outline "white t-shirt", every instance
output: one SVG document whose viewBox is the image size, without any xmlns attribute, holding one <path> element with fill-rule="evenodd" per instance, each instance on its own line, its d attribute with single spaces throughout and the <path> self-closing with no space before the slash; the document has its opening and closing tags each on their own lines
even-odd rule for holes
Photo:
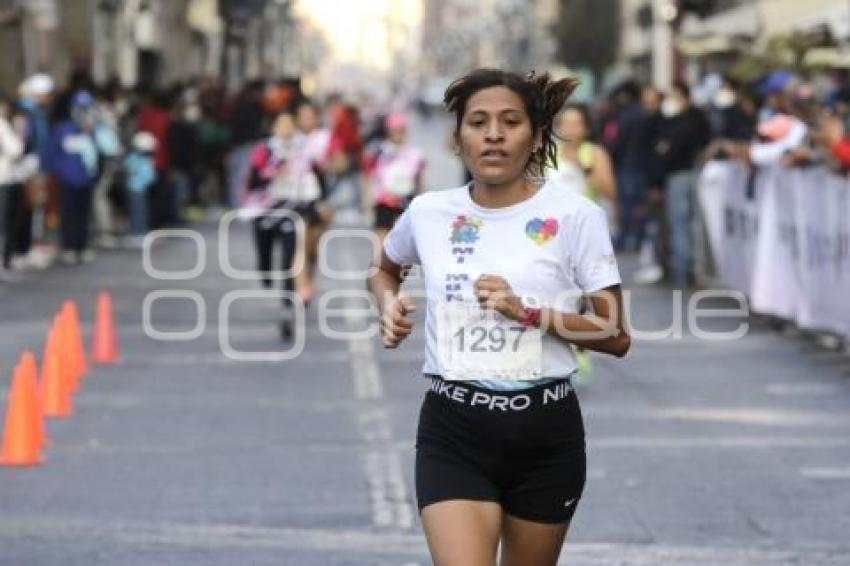
<svg viewBox="0 0 850 566">
<path fill-rule="evenodd" d="M 331 134 L 330 130 L 321 128 L 302 135 L 306 136 L 305 156 L 308 161 L 310 167 L 314 164 L 323 164 L 327 160 L 331 139 Z"/>
<path fill-rule="evenodd" d="M 398 146 L 389 142 L 384 142 L 380 147 L 377 153 L 372 174 L 372 182 L 373 198 L 377 204 L 386 204 L 390 206 L 398 206 L 402 199 L 410 197 L 416 189 L 416 178 L 422 170 L 425 164 L 424 157 L 418 149 L 409 145 Z"/>
<path fill-rule="evenodd" d="M 309 138 L 300 132 L 295 134 L 285 143 L 273 136 L 268 144 L 274 158 L 280 162 L 284 162 L 280 172 L 269 184 L 269 192 L 274 198 L 285 199 L 298 203 L 304 203 L 311 202 L 321 197 L 321 187 L 318 179 L 312 169 L 312 163 L 309 153 Z"/>
<path fill-rule="evenodd" d="M 588 180 L 583 170 L 572 162 L 567 161 L 559 163 L 557 169 L 547 169 L 546 178 L 555 182 L 565 189 L 567 189 L 577 194 L 585 196 L 587 193 Z"/>
<path fill-rule="evenodd" d="M 543 305 L 564 313 L 577 313 L 581 294 L 587 294 L 621 283 L 620 277 L 603 209 L 588 199 L 548 180 L 533 196 L 517 204 L 501 208 L 484 208 L 472 201 L 469 186 L 443 191 L 428 192 L 415 198 L 387 236 L 383 247 L 388 258 L 399 265 L 420 264 L 427 298 L 426 313 L 426 355 L 423 373 L 443 374 L 438 354 L 437 309 L 441 302 L 462 301 L 475 302 L 473 284 L 481 274 L 497 275 L 505 278 L 518 296 L 533 296 Z M 547 334 L 542 337 L 542 377 L 546 379 L 568 376 L 577 369 L 572 348 L 559 338 Z M 479 384 L 494 389 L 517 389 L 532 386 L 541 382 L 503 380 L 482 374 Z"/>
</svg>

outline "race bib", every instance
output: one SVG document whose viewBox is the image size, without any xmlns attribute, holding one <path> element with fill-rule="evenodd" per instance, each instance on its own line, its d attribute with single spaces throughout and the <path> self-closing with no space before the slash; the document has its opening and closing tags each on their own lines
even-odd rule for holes
<svg viewBox="0 0 850 566">
<path fill-rule="evenodd" d="M 270 197 L 281 200 L 296 200 L 297 194 L 297 184 L 289 171 L 284 170 L 273 179 L 269 185 L 268 190 Z"/>
<path fill-rule="evenodd" d="M 394 163 L 386 167 L 384 174 L 385 190 L 392 195 L 400 197 L 406 197 L 412 194 L 415 189 L 415 175 L 411 173 L 409 164 L 403 163 Z"/>
<path fill-rule="evenodd" d="M 311 172 L 301 175 L 297 175 L 289 171 L 284 171 L 270 184 L 269 189 L 270 196 L 277 199 L 288 200 L 295 202 L 310 202 L 317 199 L 321 196 L 321 189 L 317 177 Z"/>
<path fill-rule="evenodd" d="M 309 202 L 321 198 L 321 187 L 317 177 L 312 171 L 307 171 L 307 172 L 299 176 L 298 200 L 302 202 Z"/>
<path fill-rule="evenodd" d="M 531 380 L 542 377 L 542 333 L 540 329 L 524 327 L 517 322 L 509 319 L 494 311 L 483 310 L 475 303 L 449 303 L 437 304 L 437 323 L 438 353 L 443 377 L 448 380 L 506 379 Z"/>
</svg>

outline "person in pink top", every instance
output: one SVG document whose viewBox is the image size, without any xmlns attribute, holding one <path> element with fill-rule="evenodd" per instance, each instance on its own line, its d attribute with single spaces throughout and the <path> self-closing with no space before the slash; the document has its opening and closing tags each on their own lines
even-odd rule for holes
<svg viewBox="0 0 850 566">
<path fill-rule="evenodd" d="M 425 160 L 421 151 L 407 143 L 408 117 L 400 112 L 393 112 L 386 119 L 387 139 L 378 146 L 377 150 L 367 156 L 365 166 L 369 189 L 374 206 L 375 221 L 374 230 L 382 241 L 388 232 L 407 207 L 412 198 L 422 191 L 422 175 L 425 165 Z"/>
<path fill-rule="evenodd" d="M 293 335 L 293 301 L 289 293 L 294 292 L 303 304 L 312 300 L 312 284 L 302 256 L 304 249 L 297 227 L 289 213 L 301 218 L 306 226 L 313 224 L 319 216 L 315 206 L 322 192 L 318 181 L 311 171 L 304 167 L 302 154 L 306 137 L 297 131 L 294 118 L 290 112 L 284 110 L 275 119 L 272 126 L 272 135 L 255 146 L 250 154 L 248 182 L 243 191 L 241 217 L 252 220 L 254 227 L 254 239 L 262 285 L 271 290 L 274 278 L 281 280 L 283 289 L 287 294 L 283 299 L 280 327 L 281 338 L 288 341 Z M 280 275 L 294 268 L 293 277 Z M 275 257 L 279 258 L 279 268 L 273 269 Z M 280 254 L 274 253 L 278 246 L 282 250 Z"/>
<path fill-rule="evenodd" d="M 320 189 L 320 194 L 311 204 L 310 213 L 305 216 L 306 225 L 306 266 L 299 280 L 299 284 L 306 302 L 310 301 L 313 295 L 313 282 L 318 259 L 318 243 L 330 225 L 334 211 L 328 199 L 330 195 L 329 186 L 331 142 L 331 133 L 329 129 L 320 126 L 318 111 L 310 99 L 303 99 L 295 105 L 295 123 L 301 140 L 292 158 L 293 172 L 303 179 L 314 179 L 316 184 Z"/>
</svg>

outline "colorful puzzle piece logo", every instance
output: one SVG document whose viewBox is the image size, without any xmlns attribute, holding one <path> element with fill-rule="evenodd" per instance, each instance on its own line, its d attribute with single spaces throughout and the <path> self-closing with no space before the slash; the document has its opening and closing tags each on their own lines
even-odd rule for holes
<svg viewBox="0 0 850 566">
<path fill-rule="evenodd" d="M 469 218 L 464 215 L 458 215 L 452 224 L 452 232 L 450 240 L 452 244 L 474 244 L 479 238 L 479 230 L 483 223 L 480 219 Z"/>
<path fill-rule="evenodd" d="M 526 225 L 525 231 L 527 236 L 533 241 L 539 245 L 543 245 L 554 237 L 557 233 L 559 226 L 557 219 L 550 217 L 544 220 L 539 218 L 535 218 L 529 221 Z"/>
</svg>

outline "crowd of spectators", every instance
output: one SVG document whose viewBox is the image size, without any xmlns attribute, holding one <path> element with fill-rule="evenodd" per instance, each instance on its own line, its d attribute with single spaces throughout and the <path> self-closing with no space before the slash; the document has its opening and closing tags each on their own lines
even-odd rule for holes
<svg viewBox="0 0 850 566">
<path fill-rule="evenodd" d="M 217 78 L 191 80 L 156 90 L 143 85 L 131 90 L 114 81 L 99 86 L 84 72 L 76 72 L 60 88 L 52 77 L 39 73 L 24 79 L 16 96 L 0 96 L 0 194 L 2 258 L 0 281 L 16 281 L 20 271 L 45 268 L 56 262 L 73 266 L 94 260 L 96 248 L 141 248 L 145 235 L 152 229 L 194 222 L 240 204 L 239 199 L 247 180 L 251 149 L 269 136 L 272 121 L 281 111 L 307 100 L 294 80 L 251 80 L 236 92 L 228 92 Z M 327 157 L 337 181 L 357 172 L 364 142 L 361 138 L 361 119 L 355 106 L 334 95 L 317 108 L 330 134 Z"/>
<path fill-rule="evenodd" d="M 824 166 L 842 175 L 850 171 L 850 77 L 844 70 L 805 76 L 781 69 L 767 73 L 755 81 L 745 82 L 717 74 L 708 75 L 697 84 L 676 83 L 666 92 L 630 81 L 620 85 L 594 107 L 596 139 L 611 153 L 617 180 L 615 244 L 618 250 L 652 249 L 651 258 L 636 275 L 637 282 L 649 283 L 665 279 L 677 286 L 688 286 L 694 283 L 695 225 L 698 214 L 696 207 L 696 185 L 701 166 L 709 160 L 724 159 L 737 160 L 754 170 L 775 164 L 796 167 Z"/>
</svg>

